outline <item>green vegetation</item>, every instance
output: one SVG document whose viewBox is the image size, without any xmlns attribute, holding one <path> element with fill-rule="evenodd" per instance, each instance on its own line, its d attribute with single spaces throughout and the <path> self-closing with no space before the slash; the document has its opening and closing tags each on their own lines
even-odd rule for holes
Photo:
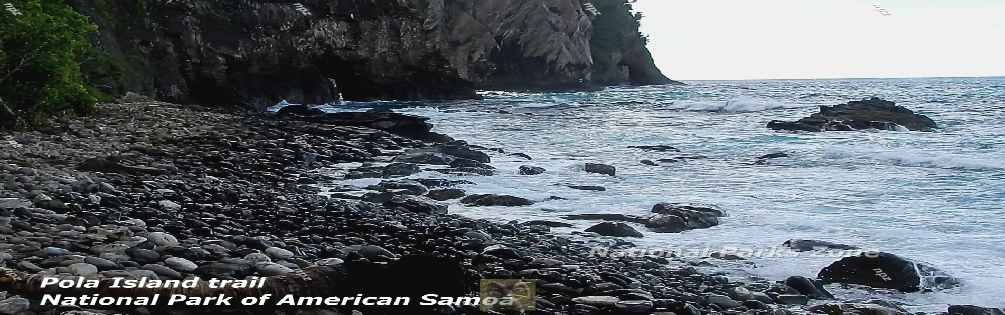
<svg viewBox="0 0 1005 315">
<path fill-rule="evenodd" d="M 634 42 L 625 42 L 630 40 L 633 41 L 638 38 L 644 38 L 639 31 L 640 21 L 642 17 L 642 13 L 632 14 L 632 6 L 624 0 L 595 0 L 591 1 L 601 14 L 593 20 L 593 31 L 591 44 L 595 50 L 604 51 L 618 51 L 627 45 Z"/>
<path fill-rule="evenodd" d="M 88 38 L 97 28 L 61 0 L 20 0 L 10 1 L 16 12 L 0 5 L 0 128 L 24 128 L 38 125 L 48 117 L 69 114 L 85 114 L 93 111 L 97 93 L 89 87 L 81 73 L 81 64 L 87 61 L 87 57 L 96 58 Z"/>
</svg>

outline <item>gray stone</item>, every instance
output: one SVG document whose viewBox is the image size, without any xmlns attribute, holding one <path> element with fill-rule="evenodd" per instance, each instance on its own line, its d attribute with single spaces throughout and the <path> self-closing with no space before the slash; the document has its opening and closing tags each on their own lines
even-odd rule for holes
<svg viewBox="0 0 1005 315">
<path fill-rule="evenodd" d="M 314 263 L 319 266 L 336 266 L 341 264 L 345 261 L 339 258 L 326 258 L 319 260 Z"/>
<path fill-rule="evenodd" d="M 182 206 L 172 201 L 168 200 L 162 200 L 158 202 L 158 206 L 162 209 L 168 211 L 177 211 L 182 209 Z"/>
<path fill-rule="evenodd" d="M 31 306 L 30 301 L 24 298 L 18 297 L 13 297 L 0 301 L 0 314 L 7 314 L 12 315 L 24 312 L 28 310 Z"/>
<path fill-rule="evenodd" d="M 611 296 L 583 296 L 581 297 L 574 298 L 571 300 L 575 303 L 583 304 L 598 307 L 606 307 L 613 306 L 620 301 L 617 297 Z"/>
<path fill-rule="evenodd" d="M 30 201 L 22 199 L 16 198 L 0 198 L 0 209 L 10 209 L 29 208 L 33 205 Z"/>
<path fill-rule="evenodd" d="M 613 166 L 604 164 L 592 163 L 585 163 L 584 170 L 589 173 L 594 173 L 607 175 L 612 176 L 616 176 L 616 168 Z"/>
<path fill-rule="evenodd" d="M 121 267 L 116 263 L 107 259 L 96 257 L 89 257 L 84 258 L 84 262 L 95 266 L 100 270 L 111 270 L 118 269 Z"/>
<path fill-rule="evenodd" d="M 163 278 L 172 279 L 181 279 L 182 277 L 181 273 L 169 267 L 163 265 L 153 264 L 145 264 L 142 268 L 146 270 L 152 271 Z"/>
<path fill-rule="evenodd" d="M 806 305 L 809 301 L 809 297 L 804 295 L 798 294 L 799 295 L 793 294 L 784 294 L 777 296 L 777 300 L 779 304 L 794 305 Z"/>
<path fill-rule="evenodd" d="M 741 306 L 741 303 L 734 300 L 728 297 L 723 295 L 713 294 L 709 294 L 706 298 L 706 302 L 709 304 L 713 304 L 728 309 L 735 308 Z"/>
<path fill-rule="evenodd" d="M 75 263 L 68 266 L 69 270 L 75 275 L 82 276 L 87 276 L 99 273 L 98 272 L 98 268 L 94 265 L 87 263 Z"/>
<path fill-rule="evenodd" d="M 147 239 L 151 242 L 158 246 L 179 246 L 179 241 L 172 235 L 167 233 L 161 232 L 152 232 L 147 235 Z"/>
<path fill-rule="evenodd" d="M 288 259 L 293 257 L 296 255 L 292 252 L 281 248 L 275 247 L 269 247 L 265 249 L 265 254 L 273 258 L 280 260 Z"/>
<path fill-rule="evenodd" d="M 262 262 L 255 264 L 255 268 L 258 273 L 263 276 L 274 276 L 281 275 L 289 273 L 294 271 L 292 269 L 280 264 L 269 262 Z"/>
<path fill-rule="evenodd" d="M 255 263 L 263 263 L 272 262 L 271 258 L 268 255 L 260 253 L 250 253 L 244 257 L 244 259 L 250 262 Z"/>
<path fill-rule="evenodd" d="M 199 266 L 192 262 L 187 259 L 179 257 L 170 257 L 166 259 L 165 258 L 164 263 L 171 268 L 183 272 L 192 272 Z"/>
</svg>

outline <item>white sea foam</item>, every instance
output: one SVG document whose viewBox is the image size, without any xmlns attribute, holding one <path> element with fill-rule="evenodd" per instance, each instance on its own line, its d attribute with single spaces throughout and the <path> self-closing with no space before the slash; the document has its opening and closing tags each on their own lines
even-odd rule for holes
<svg viewBox="0 0 1005 315">
<path fill-rule="evenodd" d="M 893 165 L 923 167 L 951 169 L 990 170 L 996 170 L 1005 169 L 1005 161 L 998 159 L 987 157 L 973 156 L 925 151 L 892 149 L 860 148 L 845 146 L 829 146 L 824 149 L 824 157 L 830 159 L 865 159 Z"/>
<path fill-rule="evenodd" d="M 674 102 L 672 108 L 681 110 L 694 111 L 723 112 L 755 112 L 778 109 L 790 108 L 784 104 L 776 101 L 746 97 L 735 97 L 725 101 L 693 100 L 683 100 Z"/>
</svg>

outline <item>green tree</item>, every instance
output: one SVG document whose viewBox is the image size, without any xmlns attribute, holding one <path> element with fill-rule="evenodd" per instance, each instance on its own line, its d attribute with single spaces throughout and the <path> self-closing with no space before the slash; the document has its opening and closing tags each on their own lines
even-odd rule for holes
<svg viewBox="0 0 1005 315">
<path fill-rule="evenodd" d="M 82 79 L 80 65 L 83 57 L 92 49 L 87 36 L 96 30 L 95 26 L 61 0 L 2 0 L 0 4 L 0 127 L 9 128 L 30 127 L 40 123 L 50 116 L 68 114 L 85 114 L 94 110 L 95 96 Z"/>
</svg>

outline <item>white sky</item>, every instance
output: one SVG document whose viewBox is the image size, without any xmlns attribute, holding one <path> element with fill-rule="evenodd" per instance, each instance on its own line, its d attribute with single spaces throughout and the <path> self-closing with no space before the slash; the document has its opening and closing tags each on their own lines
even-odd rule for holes
<svg viewBox="0 0 1005 315">
<path fill-rule="evenodd" d="M 660 68 L 671 78 L 681 80 L 724 79 L 971 76 L 1005 75 L 1005 0 L 638 0 L 633 6 L 645 15 L 642 32 L 650 36 L 650 47 Z M 884 16 L 873 5 L 878 5 L 893 15 Z"/>
</svg>

